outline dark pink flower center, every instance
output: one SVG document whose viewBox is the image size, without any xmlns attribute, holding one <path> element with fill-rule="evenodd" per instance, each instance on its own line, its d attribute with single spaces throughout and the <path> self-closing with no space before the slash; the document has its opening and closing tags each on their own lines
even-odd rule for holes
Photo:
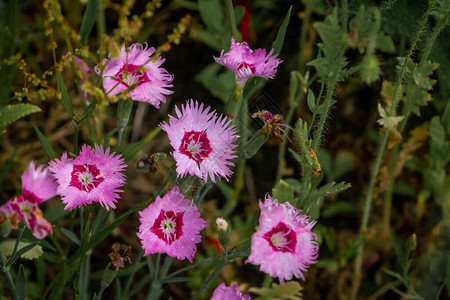
<svg viewBox="0 0 450 300">
<path fill-rule="evenodd" d="M 256 71 L 255 66 L 253 64 L 249 64 L 245 62 L 242 62 L 238 67 L 238 71 L 239 71 L 243 68 L 250 69 L 250 70 L 253 75 Z"/>
<path fill-rule="evenodd" d="M 39 203 L 43 201 L 43 200 L 38 197 L 33 193 L 27 190 L 28 189 L 23 189 L 22 192 L 22 196 L 26 199 L 33 203 Z"/>
<path fill-rule="evenodd" d="M 192 159 L 199 164 L 200 163 L 209 156 L 212 151 L 208 137 L 206 132 L 201 132 L 191 131 L 189 132 L 185 132 L 184 136 L 182 140 L 180 148 L 178 150 Z"/>
<path fill-rule="evenodd" d="M 95 165 L 85 164 L 81 165 L 73 165 L 73 170 L 71 174 L 71 178 L 70 185 L 75 187 L 82 191 L 89 192 L 93 189 L 97 187 L 100 183 L 104 181 L 104 177 L 103 176 Z"/>
<path fill-rule="evenodd" d="M 147 73 L 140 71 L 144 69 L 142 67 L 141 70 L 137 70 L 141 67 L 140 65 L 136 65 L 128 64 L 129 65 L 124 65 L 116 74 L 115 76 L 118 81 L 122 80 L 122 84 L 123 83 L 129 87 L 135 86 L 139 86 L 140 84 L 145 82 L 149 82 L 150 80 L 146 74 Z"/>
<path fill-rule="evenodd" d="M 268 241 L 270 245 L 273 249 L 275 251 L 287 252 L 294 253 L 297 241 L 295 232 L 284 223 L 280 222 L 278 225 L 265 234 L 264 233 L 264 238 Z"/>
<path fill-rule="evenodd" d="M 165 242 L 170 245 L 174 241 L 180 238 L 183 234 L 182 228 L 183 226 L 183 212 L 177 213 L 173 211 L 169 211 L 161 210 L 159 215 L 151 229 L 151 231 L 155 233 L 158 237 Z"/>
</svg>

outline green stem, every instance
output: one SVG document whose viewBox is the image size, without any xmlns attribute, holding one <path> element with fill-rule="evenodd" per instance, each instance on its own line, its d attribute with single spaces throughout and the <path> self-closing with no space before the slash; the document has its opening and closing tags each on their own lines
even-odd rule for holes
<svg viewBox="0 0 450 300">
<path fill-rule="evenodd" d="M 337 70 L 334 70 L 335 74 L 334 74 L 332 79 L 328 82 L 327 87 L 327 91 L 325 100 L 323 104 L 321 105 L 325 105 L 325 111 L 321 113 L 317 131 L 316 130 L 315 135 L 312 143 L 312 147 L 317 153 L 318 147 L 318 146 L 322 138 L 322 133 L 328 114 L 328 112 L 331 107 L 332 101 L 332 97 L 337 80 Z M 340 55 L 339 59 L 342 59 L 342 55 Z"/>
<path fill-rule="evenodd" d="M 78 155 L 79 151 L 78 153 L 78 143 L 79 133 L 79 129 L 77 124 L 75 124 L 74 133 L 73 140 L 74 138 L 74 154 Z"/>
<path fill-rule="evenodd" d="M 395 170 L 397 165 L 398 157 L 400 152 L 399 145 L 396 145 L 392 151 L 389 165 L 388 174 L 388 179 L 387 184 L 384 195 L 383 218 L 383 231 L 386 236 L 390 236 L 390 226 L 391 212 L 393 192 L 393 188 L 395 181 Z M 425 50 L 418 67 L 418 70 L 421 71 L 423 67 L 427 60 L 434 43 L 437 37 L 443 28 L 447 25 L 446 18 L 439 19 L 439 20 L 427 42 Z M 402 111 L 403 119 L 397 127 L 397 131 L 402 134 L 405 128 L 409 118 L 412 112 L 412 108 L 413 104 L 411 103 L 412 99 L 407 99 L 407 102 L 403 106 Z"/>
<path fill-rule="evenodd" d="M 15 285 L 11 276 L 10 271 L 9 273 L 10 267 L 4 267 L 2 261 L 2 265 L 0 268 L 5 276 L 7 280 L 9 286 L 14 300 L 18 300 L 16 293 Z M 2 256 L 2 260 L 4 261 L 3 256 L 4 255 L 0 253 L 0 256 Z"/>
<path fill-rule="evenodd" d="M 210 258 L 205 259 L 198 263 L 194 264 L 188 266 L 178 270 L 170 274 L 166 277 L 160 280 L 163 281 L 164 281 L 175 276 L 191 269 L 199 266 L 204 264 L 213 262 L 218 259 L 224 256 L 222 255 L 218 255 L 218 256 Z"/>
<path fill-rule="evenodd" d="M 300 101 L 304 97 L 305 91 L 313 80 L 308 81 L 308 75 L 309 77 L 308 71 L 302 80 L 299 91 L 297 95 L 290 95 L 291 99 L 292 99 L 289 103 L 289 109 L 285 119 L 285 124 L 290 125 L 295 111 Z M 286 127 L 285 132 L 287 134 L 282 136 L 282 141 L 280 144 L 278 154 L 278 166 L 277 171 L 276 178 L 275 182 L 278 182 L 281 178 L 281 173 L 285 166 L 285 162 L 284 159 L 286 151 L 287 137 L 290 131 L 290 127 Z"/>
<path fill-rule="evenodd" d="M 98 6 L 97 21 L 96 25 L 99 44 L 103 43 L 102 38 L 106 31 L 105 11 L 105 7 L 103 1 L 99 1 Z"/>
<path fill-rule="evenodd" d="M 368 188 L 364 202 L 364 207 L 361 225 L 359 234 L 363 237 L 367 228 L 370 215 L 370 212 L 373 199 L 373 190 L 376 182 L 376 178 L 378 174 L 384 152 L 389 136 L 389 130 L 386 130 L 379 145 L 374 166 L 372 170 Z M 393 116 L 396 110 L 396 107 L 400 99 L 400 87 L 409 61 L 428 18 L 434 5 L 435 0 L 430 0 L 428 8 L 420 25 L 405 59 L 400 73 L 397 82 L 391 108 L 389 111 L 389 116 Z M 351 295 L 351 299 L 356 299 L 362 278 L 362 266 L 364 243 L 359 246 L 355 261 L 354 274 Z"/>
<path fill-rule="evenodd" d="M 419 70 L 423 67 L 427 60 L 435 41 L 438 36 L 444 27 L 448 24 L 447 20 L 449 19 L 448 15 L 447 17 L 441 18 L 436 25 L 430 37 L 427 42 L 425 50 L 421 58 L 421 59 L 419 66 Z"/>
<path fill-rule="evenodd" d="M 204 282 L 200 288 L 197 292 L 191 299 L 191 300 L 195 300 L 196 298 L 200 296 L 200 295 L 209 285 L 219 274 L 222 270 L 228 263 L 228 260 L 224 259 L 223 259 L 219 265 L 218 265 L 214 271 Z"/>
<path fill-rule="evenodd" d="M 313 127 L 317 114 L 316 110 L 314 110 L 311 120 L 309 124 L 308 131 L 308 136 L 309 136 Z M 318 106 L 324 90 L 325 83 L 323 82 L 322 81 L 321 88 L 319 94 L 316 99 L 316 106 Z"/>
<path fill-rule="evenodd" d="M 305 0 L 305 9 L 303 17 L 301 30 L 300 41 L 300 54 L 299 52 L 300 59 L 300 63 L 299 70 L 302 74 L 305 68 L 307 57 L 305 57 L 305 49 L 307 45 L 306 41 L 308 30 L 310 17 L 312 10 L 312 1 L 310 0 Z"/>
<path fill-rule="evenodd" d="M 228 19 L 230 25 L 231 35 L 236 38 L 235 39 L 239 40 L 240 35 L 239 34 L 236 24 L 232 0 L 224 0 L 224 2 Z"/>
</svg>

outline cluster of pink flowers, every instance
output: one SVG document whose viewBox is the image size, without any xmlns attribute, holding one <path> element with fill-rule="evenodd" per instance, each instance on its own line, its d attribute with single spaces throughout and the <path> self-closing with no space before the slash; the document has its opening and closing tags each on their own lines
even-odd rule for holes
<svg viewBox="0 0 450 300">
<path fill-rule="evenodd" d="M 9 221 L 10 228 L 18 229 L 18 225 L 22 220 L 27 227 L 31 229 L 35 238 L 42 239 L 52 234 L 52 227 L 47 220 L 43 218 L 43 214 L 38 205 L 43 202 L 57 195 L 57 184 L 51 176 L 49 170 L 42 165 L 37 167 L 34 162 L 30 162 L 28 171 L 24 172 L 22 176 L 22 194 L 10 200 L 0 207 L 0 224 L 4 224 Z"/>
<path fill-rule="evenodd" d="M 77 158 L 69 158 L 66 152 L 61 158 L 50 162 L 50 168 L 37 167 L 31 162 L 29 170 L 22 175 L 23 193 L 0 207 L 0 221 L 10 220 L 11 226 L 16 229 L 18 222 L 24 221 L 36 237 L 43 238 L 52 232 L 51 226 L 43 217 L 38 205 L 59 193 L 66 209 L 72 209 L 96 202 L 108 209 L 116 207 L 126 177 L 122 172 L 127 167 L 122 156 L 100 146 L 91 147 L 84 144 Z M 181 108 L 175 107 L 176 116 L 169 116 L 169 121 L 159 124 L 167 134 L 173 148 L 172 155 L 176 163 L 176 171 L 179 177 L 194 175 L 206 182 L 229 178 L 232 174 L 233 160 L 236 156 L 234 143 L 238 137 L 236 128 L 228 118 L 194 100 L 188 100 Z M 252 237 L 251 253 L 246 262 L 260 266 L 260 270 L 283 282 L 294 277 L 304 279 L 303 273 L 318 258 L 318 247 L 315 234 L 310 231 L 315 224 L 289 203 L 281 203 L 267 195 L 265 201 L 260 203 L 261 212 L 258 229 Z M 163 253 L 181 260 L 187 259 L 192 263 L 201 239 L 200 231 L 207 226 L 193 201 L 186 199 L 176 186 L 163 197 L 159 197 L 140 213 L 139 237 L 146 254 Z M 97 74 L 101 74 L 105 91 L 113 95 L 126 91 L 132 100 L 146 102 L 158 108 L 172 92 L 168 88 L 172 87 L 173 76 L 160 66 L 165 60 L 158 56 L 153 56 L 156 48 L 135 44 L 129 47 L 122 46 L 119 57 L 103 60 L 101 67 L 96 68 Z M 225 66 L 236 74 L 236 84 L 243 86 L 248 78 L 256 76 L 267 79 L 274 77 L 281 60 L 262 49 L 251 50 L 246 42 L 237 43 L 232 38 L 230 51 L 215 58 L 216 62 Z M 211 299 L 229 299 L 250 300 L 249 296 L 237 291 L 237 282 L 228 287 L 223 283 L 215 289 Z"/>
</svg>

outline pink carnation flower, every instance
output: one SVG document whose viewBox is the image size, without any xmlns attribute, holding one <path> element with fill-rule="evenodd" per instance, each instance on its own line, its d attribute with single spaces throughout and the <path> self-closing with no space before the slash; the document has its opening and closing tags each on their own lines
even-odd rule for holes
<svg viewBox="0 0 450 300">
<path fill-rule="evenodd" d="M 190 100 L 185 105 L 181 107 L 181 112 L 176 106 L 176 111 L 177 117 L 169 116 L 169 123 L 162 122 L 160 126 L 163 130 L 167 132 L 171 146 L 175 149 L 172 153 L 177 165 L 176 170 L 179 176 L 184 177 L 187 173 L 194 175 L 207 181 L 208 177 L 215 183 L 215 175 L 227 178 L 232 172 L 229 167 L 235 165 L 228 160 L 236 157 L 234 149 L 237 146 L 232 143 L 237 140 L 236 129 L 229 119 L 223 116 L 218 117 L 215 111 L 210 112 L 210 107 L 203 109 L 204 106 L 201 102 L 200 106 L 197 101 Z"/>
<path fill-rule="evenodd" d="M 205 221 L 200 218 L 200 214 L 191 200 L 185 199 L 176 186 L 162 198 L 157 196 L 156 201 L 140 212 L 139 211 L 141 224 L 137 235 L 140 239 L 145 251 L 144 255 L 159 253 L 165 253 L 180 260 L 187 258 L 192 264 L 196 249 L 196 244 L 201 241 L 200 231 L 207 226 Z"/>
<path fill-rule="evenodd" d="M 249 262 L 256 265 L 260 265 L 260 270 L 268 274 L 273 277 L 278 277 L 282 284 L 286 280 L 291 280 L 293 276 L 304 279 L 303 272 L 307 271 L 308 266 L 317 262 L 318 252 L 318 245 L 316 241 L 317 237 L 311 230 L 316 222 L 309 222 L 309 216 L 299 215 L 300 211 L 287 202 L 279 204 L 277 199 L 272 200 L 268 193 L 263 204 L 260 200 L 259 205 L 261 209 L 259 228 L 252 236 L 251 253 L 246 262 Z"/>
<path fill-rule="evenodd" d="M 252 298 L 248 295 L 244 295 L 238 290 L 237 289 L 237 284 L 236 282 L 231 285 L 232 286 L 226 287 L 225 283 L 221 283 L 215 290 L 210 300 L 249 300 Z"/>
<path fill-rule="evenodd" d="M 134 44 L 127 48 L 122 44 L 120 55 L 116 58 L 103 60 L 102 65 L 106 66 L 102 73 L 99 68 L 95 68 L 96 73 L 103 76 L 103 86 L 106 92 L 112 95 L 117 94 L 125 90 L 130 89 L 129 94 L 130 98 L 135 101 L 146 102 L 151 104 L 159 109 L 161 102 L 165 103 L 165 96 L 174 93 L 166 88 L 174 87 L 171 83 L 174 78 L 165 69 L 160 67 L 165 60 L 159 56 L 151 57 L 155 52 L 155 47 L 148 48 L 147 43 L 143 45 L 139 44 Z"/>
<path fill-rule="evenodd" d="M 108 147 L 105 151 L 102 146 L 96 145 L 94 149 L 88 145 L 84 145 L 78 157 L 74 159 L 68 158 L 65 152 L 60 160 L 57 159 L 49 163 L 51 170 L 59 184 L 58 191 L 62 197 L 63 203 L 67 204 L 65 209 L 71 209 L 94 202 L 98 202 L 107 209 L 111 208 L 115 209 L 119 198 L 119 189 L 125 182 L 125 175 L 120 172 L 127 168 L 123 158 L 115 152 L 111 153 Z"/>
<path fill-rule="evenodd" d="M 0 207 L 0 224 L 2 224 L 9 219 L 11 228 L 17 229 L 19 222 L 23 221 L 27 227 L 31 229 L 35 238 L 42 239 L 52 234 L 52 227 L 43 217 L 42 211 L 39 209 L 38 204 L 48 200 L 57 194 L 57 184 L 50 174 L 49 170 L 42 165 L 36 168 L 35 163 L 31 161 L 28 171 L 24 172 L 22 176 L 22 194 L 10 200 Z"/>
<path fill-rule="evenodd" d="M 220 57 L 214 57 L 215 61 L 233 71 L 236 75 L 236 83 L 244 86 L 248 78 L 253 77 L 262 77 L 266 79 L 273 78 L 277 71 L 277 67 L 283 60 L 276 58 L 277 54 L 272 56 L 273 49 L 266 55 L 266 49 L 258 49 L 254 51 L 250 48 L 246 42 L 240 43 L 236 43 L 234 37 L 231 40 L 231 46 L 230 51 L 224 54 L 224 50 L 222 50 Z"/>
</svg>

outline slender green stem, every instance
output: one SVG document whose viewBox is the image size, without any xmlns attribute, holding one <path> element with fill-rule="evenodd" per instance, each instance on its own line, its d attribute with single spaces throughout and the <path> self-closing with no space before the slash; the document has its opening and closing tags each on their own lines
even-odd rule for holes
<svg viewBox="0 0 450 300">
<path fill-rule="evenodd" d="M 314 124 L 317 114 L 316 109 L 313 113 L 311 120 L 309 124 L 308 131 L 308 135 L 309 137 L 309 133 L 310 134 Z M 321 88 L 319 94 L 316 99 L 316 106 L 318 106 L 324 90 L 325 83 L 323 81 L 321 84 Z"/>
<path fill-rule="evenodd" d="M 105 35 L 106 30 L 105 11 L 105 7 L 103 1 L 99 1 L 98 6 L 97 18 L 97 22 L 96 24 L 97 30 L 98 40 L 100 44 L 103 42 L 102 40 L 104 33 Z"/>
<path fill-rule="evenodd" d="M 323 104 L 321 105 L 325 105 L 325 111 L 321 113 L 319 122 L 318 127 L 313 140 L 312 144 L 312 148 L 316 150 L 317 152 L 318 146 L 322 138 L 322 134 L 325 123 L 328 116 L 328 112 L 331 107 L 332 101 L 332 97 L 337 80 L 337 70 L 335 70 L 335 73 L 332 79 L 328 82 L 327 87 L 327 91 L 325 100 Z M 342 55 L 340 55 L 340 59 L 342 59 Z"/>
<path fill-rule="evenodd" d="M 195 264 L 193 264 L 178 270 L 170 274 L 166 277 L 160 280 L 163 281 L 164 281 L 175 276 L 191 269 L 199 266 L 204 264 L 213 262 L 218 259 L 224 256 L 222 255 L 218 255 L 218 256 L 210 258 L 205 259 Z"/>
<path fill-rule="evenodd" d="M 360 236 L 363 236 L 367 228 L 369 220 L 371 207 L 373 199 L 373 190 L 376 182 L 376 178 L 378 174 L 385 149 L 389 136 L 389 130 L 386 130 L 379 145 L 374 166 L 372 170 L 367 193 L 365 197 L 363 214 L 360 229 Z M 389 111 L 389 116 L 394 115 L 398 103 L 400 99 L 400 88 L 408 63 L 415 48 L 418 40 L 427 21 L 436 0 L 430 0 L 427 12 L 425 14 L 403 63 L 397 82 L 391 108 Z M 364 243 L 362 243 L 358 249 L 357 255 L 355 261 L 354 274 L 351 295 L 351 299 L 356 299 L 359 288 L 362 278 L 362 261 L 363 257 Z"/>
<path fill-rule="evenodd" d="M 387 184 L 384 195 L 383 218 L 383 231 L 386 236 L 390 236 L 390 223 L 392 202 L 393 192 L 393 188 L 395 180 L 395 171 L 397 164 L 399 153 L 400 153 L 398 144 L 397 146 L 396 144 L 392 151 L 389 166 L 388 173 L 388 177 Z M 439 34 L 446 25 L 448 25 L 447 20 L 449 18 L 441 18 L 438 22 L 434 28 L 432 33 L 427 42 L 425 50 L 421 58 L 418 68 L 419 72 L 421 71 L 425 64 L 427 60 L 434 43 Z M 403 106 L 402 111 L 403 119 L 397 127 L 397 131 L 402 134 L 405 128 L 409 118 L 412 112 L 412 99 L 407 99 L 407 102 Z"/>
<path fill-rule="evenodd" d="M 224 2 L 228 19 L 230 26 L 231 33 L 234 38 L 235 36 L 235 39 L 239 39 L 240 36 L 238 31 L 237 29 L 234 12 L 232 1 L 233 0 L 224 0 Z"/>
<path fill-rule="evenodd" d="M 18 300 L 16 293 L 15 285 L 13 280 L 9 271 L 10 269 L 10 267 L 4 267 L 3 264 L 0 268 L 5 276 L 7 280 L 9 286 L 14 300 Z M 3 254 L 0 253 L 0 257 L 1 255 L 3 258 Z"/>
<path fill-rule="evenodd" d="M 305 57 L 305 49 L 307 46 L 306 40 L 307 36 L 310 19 L 311 14 L 313 5 L 311 0 L 305 0 L 305 10 L 303 15 L 301 31 L 300 40 L 300 52 L 299 50 L 300 63 L 299 70 L 302 74 L 305 68 L 307 57 Z"/>
<path fill-rule="evenodd" d="M 308 87 L 313 81 L 314 79 L 308 80 L 309 75 L 308 71 L 301 81 L 301 84 L 298 93 L 295 95 L 290 95 L 289 108 L 288 112 L 285 119 L 285 124 L 290 125 L 295 111 L 300 101 L 304 97 L 305 91 Z M 286 134 L 282 136 L 282 141 L 280 144 L 278 154 L 278 163 L 277 174 L 275 182 L 277 182 L 281 179 L 282 171 L 285 166 L 284 160 L 286 149 L 287 140 L 287 136 L 290 132 L 290 128 L 286 126 L 285 132 Z"/>
<path fill-rule="evenodd" d="M 200 296 L 200 295 L 209 285 L 219 274 L 222 270 L 228 263 L 228 260 L 224 259 L 223 259 L 220 264 L 219 264 L 211 275 L 207 277 L 207 278 L 202 285 L 195 295 L 190 299 L 193 300 L 194 300 Z"/>
<path fill-rule="evenodd" d="M 78 155 L 79 151 L 78 153 L 78 143 L 79 133 L 79 129 L 77 124 L 75 124 L 74 133 L 73 140 L 74 138 L 74 154 Z"/>
<path fill-rule="evenodd" d="M 447 17 L 439 19 L 439 20 L 434 29 L 426 44 L 426 47 L 421 59 L 419 66 L 419 69 L 423 67 L 427 60 L 433 46 L 436 39 L 439 35 L 444 27 L 448 25 L 447 19 L 448 21 L 449 17 L 448 15 Z"/>
</svg>

